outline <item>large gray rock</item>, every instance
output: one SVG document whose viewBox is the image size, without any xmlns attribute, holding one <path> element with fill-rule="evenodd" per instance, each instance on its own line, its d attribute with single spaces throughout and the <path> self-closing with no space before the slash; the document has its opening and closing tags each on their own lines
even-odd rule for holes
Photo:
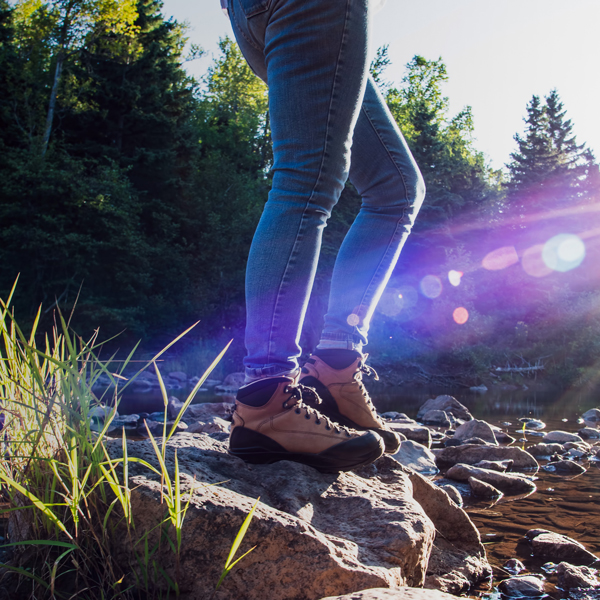
<svg viewBox="0 0 600 600">
<path fill-rule="evenodd" d="M 490 425 L 486 422 L 482 420 L 476 420 L 474 419 L 461 425 L 456 429 L 453 437 L 462 440 L 467 440 L 476 437 L 493 444 L 498 445 L 494 432 Z"/>
<path fill-rule="evenodd" d="M 545 530 L 537 529 L 527 531 L 525 537 L 532 543 L 532 552 L 535 557 L 551 561 L 557 563 L 564 561 L 576 565 L 590 565 L 599 562 L 598 557 L 586 550 L 582 544 L 566 536 Z"/>
<path fill-rule="evenodd" d="M 224 419 L 230 419 L 234 409 L 234 404 L 226 402 L 221 402 L 217 403 L 205 403 L 191 404 L 188 408 L 183 417 L 183 418 L 187 423 L 200 421 L 207 422 L 213 417 L 218 417 Z"/>
<path fill-rule="evenodd" d="M 496 461 L 513 460 L 513 470 L 530 470 L 537 471 L 538 467 L 538 463 L 532 455 L 518 447 L 488 446 L 466 444 L 459 446 L 452 446 L 440 449 L 436 449 L 432 450 L 436 457 L 436 462 L 440 468 L 446 468 L 458 463 L 469 464 L 473 465 L 483 460 Z"/>
<path fill-rule="evenodd" d="M 417 416 L 417 420 L 421 420 L 424 414 L 430 410 L 440 410 L 451 414 L 456 418 L 468 421 L 474 418 L 466 407 L 453 397 L 448 395 L 442 395 L 432 399 L 427 400 L 419 409 Z"/>
<path fill-rule="evenodd" d="M 400 588 L 393 590 L 382 588 L 374 588 L 340 596 L 330 596 L 321 600 L 456 600 L 456 596 L 451 595 L 440 591 L 434 590 L 414 588 Z"/>
<path fill-rule="evenodd" d="M 177 450 L 184 494 L 195 488 L 184 523 L 179 571 L 182 600 L 210 597 L 237 531 L 258 496 L 260 501 L 239 553 L 258 545 L 228 576 L 217 595 L 218 600 L 262 600 L 269 597 L 287 600 L 314 599 L 371 588 L 393 588 L 422 585 L 439 556 L 454 563 L 441 574 L 441 582 L 460 582 L 467 586 L 486 576 L 489 568 L 477 531 L 463 511 L 450 501 L 447 495 L 425 479 L 386 456 L 356 473 L 322 474 L 307 466 L 285 461 L 269 465 L 248 465 L 226 453 L 226 445 L 203 435 L 179 434 L 171 439 L 166 462 L 173 469 L 173 449 Z M 148 533 L 150 547 L 157 543 L 160 534 L 156 527 L 164 516 L 164 504 L 160 504 L 160 482 L 138 464 L 130 463 L 133 511 L 136 516 L 136 537 Z M 172 578 L 177 565 L 168 544 L 163 544 L 153 557 Z M 148 441 L 129 442 L 129 454 L 156 464 L 156 458 Z M 117 552 L 120 560 L 134 562 L 130 544 L 126 539 Z M 110 445 L 113 455 L 118 455 L 119 443 Z M 450 539 L 447 550 L 440 535 Z"/>
<path fill-rule="evenodd" d="M 540 597 L 544 595 L 544 581 L 537 577 L 528 575 L 510 578 L 499 583 L 498 589 L 505 596 L 517 598 Z"/>
<path fill-rule="evenodd" d="M 410 472 L 409 476 L 413 486 L 413 495 L 436 527 L 434 547 L 430 556 L 425 583 L 426 588 L 435 589 L 454 594 L 460 594 L 469 589 L 474 582 L 488 579 L 491 575 L 491 568 L 486 557 L 479 533 L 466 512 L 457 506 L 446 492 L 415 472 Z"/>
<path fill-rule="evenodd" d="M 578 431 L 579 436 L 585 439 L 592 439 L 590 440 L 600 439 L 600 430 L 592 427 L 584 427 Z"/>
<path fill-rule="evenodd" d="M 456 464 L 447 471 L 446 476 L 447 478 L 459 481 L 468 481 L 469 477 L 473 477 L 479 480 L 489 484 L 506 494 L 511 495 L 533 493 L 536 489 L 535 484 L 530 480 L 524 477 L 510 473 L 501 473 L 494 471 L 475 467 L 463 464 Z"/>
<path fill-rule="evenodd" d="M 403 465 L 412 469 L 415 471 L 424 475 L 432 475 L 437 473 L 438 469 L 436 465 L 435 455 L 426 447 L 418 443 L 411 440 L 406 440 L 401 442 L 399 450 L 391 456 Z"/>
<path fill-rule="evenodd" d="M 561 562 L 557 567 L 556 572 L 558 579 L 558 584 L 561 589 L 566 590 L 574 588 L 595 588 L 600 587 L 600 582 L 596 575 L 596 570 L 585 566 L 576 566 L 566 562 Z"/>
<path fill-rule="evenodd" d="M 559 430 L 555 430 L 547 433 L 543 438 L 543 443 L 553 443 L 564 444 L 568 442 L 583 442 L 583 439 L 579 435 Z"/>
</svg>

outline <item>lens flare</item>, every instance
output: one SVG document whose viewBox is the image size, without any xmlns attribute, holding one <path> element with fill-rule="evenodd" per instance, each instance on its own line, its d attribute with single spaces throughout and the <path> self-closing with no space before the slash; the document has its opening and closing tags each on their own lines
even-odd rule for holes
<svg viewBox="0 0 600 600">
<path fill-rule="evenodd" d="M 516 250 L 513 246 L 505 246 L 497 249 L 487 254 L 482 261 L 482 266 L 487 270 L 491 270 L 491 271 L 504 269 L 520 261 L 519 260 Z"/>
<path fill-rule="evenodd" d="M 468 321 L 469 315 L 468 310 L 463 307 L 457 307 L 453 312 L 453 318 L 456 323 L 460 325 L 464 324 Z"/>
<path fill-rule="evenodd" d="M 522 260 L 521 262 L 523 270 L 529 275 L 538 278 L 546 276 L 552 273 L 552 269 L 546 265 L 542 257 L 543 245 L 537 244 L 525 250 L 522 256 Z"/>
<path fill-rule="evenodd" d="M 390 317 L 399 315 L 401 312 L 405 312 L 417 304 L 418 300 L 418 292 L 410 286 L 401 286 L 403 287 L 387 289 L 382 296 L 378 306 L 378 310 L 385 315 Z"/>
<path fill-rule="evenodd" d="M 432 299 L 437 298 L 441 294 L 442 290 L 442 285 L 441 281 L 438 277 L 431 275 L 427 275 L 421 280 L 420 285 L 420 289 L 422 294 L 428 298 Z"/>
<path fill-rule="evenodd" d="M 360 320 L 359 316 L 353 313 L 347 317 L 347 323 L 351 326 L 356 326 L 359 324 Z"/>
<path fill-rule="evenodd" d="M 543 247 L 542 254 L 542 258 L 546 266 L 554 271 L 565 272 L 573 269 L 579 266 L 585 257 L 586 251 L 584 242 L 577 236 L 573 234 L 559 234 L 546 242 Z"/>
<path fill-rule="evenodd" d="M 461 282 L 461 279 L 463 275 L 463 272 L 454 270 L 450 270 L 448 274 L 448 279 L 451 285 L 455 287 L 459 286 Z"/>
</svg>

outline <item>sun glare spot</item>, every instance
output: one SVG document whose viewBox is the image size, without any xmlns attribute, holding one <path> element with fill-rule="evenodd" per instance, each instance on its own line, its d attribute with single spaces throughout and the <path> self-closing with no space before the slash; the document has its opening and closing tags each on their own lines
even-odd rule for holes
<svg viewBox="0 0 600 600">
<path fill-rule="evenodd" d="M 542 250 L 542 257 L 545 264 L 550 269 L 561 272 L 565 272 L 573 269 L 579 266 L 585 257 L 586 252 L 584 242 L 577 236 L 573 234 L 560 234 L 547 241 Z"/>
<path fill-rule="evenodd" d="M 427 275 L 421 280 L 420 285 L 420 289 L 422 294 L 428 298 L 432 299 L 437 297 L 441 294 L 442 290 L 442 285 L 441 281 L 438 277 L 431 275 Z"/>
<path fill-rule="evenodd" d="M 522 268 L 528 275 L 539 278 L 546 276 L 552 273 L 552 269 L 548 267 L 542 257 L 543 245 L 537 244 L 525 250 L 522 256 Z"/>
<path fill-rule="evenodd" d="M 463 272 L 454 270 L 450 270 L 448 274 L 448 279 L 451 285 L 455 287 L 459 286 L 461 282 L 461 279 L 463 275 Z"/>
<path fill-rule="evenodd" d="M 353 313 L 354 314 L 350 314 L 347 318 L 347 323 L 351 326 L 356 326 L 359 324 L 360 320 L 359 316 Z"/>
<path fill-rule="evenodd" d="M 453 312 L 453 318 L 456 323 L 460 325 L 464 324 L 468 321 L 469 315 L 468 310 L 463 307 L 457 307 Z"/>
<path fill-rule="evenodd" d="M 516 250 L 513 246 L 505 246 L 497 249 L 487 254 L 482 261 L 482 266 L 487 270 L 502 270 L 520 261 L 519 260 Z"/>
</svg>

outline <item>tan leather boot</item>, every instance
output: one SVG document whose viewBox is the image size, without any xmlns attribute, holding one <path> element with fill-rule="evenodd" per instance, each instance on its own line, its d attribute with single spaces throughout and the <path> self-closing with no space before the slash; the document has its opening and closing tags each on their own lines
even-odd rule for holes
<svg viewBox="0 0 600 600">
<path fill-rule="evenodd" d="M 360 355 L 348 368 L 334 369 L 320 358 L 313 354 L 307 361 L 302 369 L 301 384 L 315 389 L 322 401 L 318 409 L 332 420 L 342 425 L 359 430 L 372 430 L 383 438 L 385 445 L 385 452 L 392 454 L 398 451 L 400 443 L 400 439 L 396 433 L 388 429 L 385 424 L 379 416 L 362 381 L 363 373 L 378 378 L 376 372 L 365 364 L 368 355 Z"/>
<path fill-rule="evenodd" d="M 335 423 L 312 407 L 303 402 L 303 395 L 313 405 L 320 404 L 320 400 L 313 390 L 297 384 L 295 380 L 288 377 L 274 377 L 257 381 L 242 387 L 238 392 L 229 443 L 229 452 L 250 463 L 270 463 L 282 460 L 289 460 L 309 465 L 323 472 L 336 472 L 349 470 L 372 462 L 383 454 L 384 444 L 380 436 L 371 432 L 358 432 Z"/>
</svg>

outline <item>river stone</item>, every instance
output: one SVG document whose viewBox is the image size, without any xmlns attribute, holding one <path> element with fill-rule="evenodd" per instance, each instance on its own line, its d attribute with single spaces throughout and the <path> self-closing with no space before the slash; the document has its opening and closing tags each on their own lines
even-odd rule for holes
<svg viewBox="0 0 600 600">
<path fill-rule="evenodd" d="M 405 413 L 401 413 L 394 411 L 388 411 L 380 414 L 380 416 L 391 421 L 403 422 L 410 423 L 417 425 L 417 422 L 413 419 L 409 418 Z"/>
<path fill-rule="evenodd" d="M 519 560 L 514 558 L 508 560 L 503 567 L 506 571 L 512 575 L 517 575 L 526 569 L 525 565 Z"/>
<path fill-rule="evenodd" d="M 553 443 L 564 444 L 568 442 L 583 442 L 582 438 L 579 435 L 563 431 L 557 430 L 556 431 L 548 432 L 543 438 L 543 443 Z"/>
<path fill-rule="evenodd" d="M 483 460 L 473 465 L 479 468 L 483 468 L 500 472 L 504 473 L 505 472 L 512 470 L 514 462 L 513 460 L 496 461 Z"/>
<path fill-rule="evenodd" d="M 562 561 L 557 567 L 556 571 L 558 579 L 558 586 L 565 591 L 574 588 L 591 588 L 600 587 L 600 582 L 596 576 L 596 570 L 585 566 L 576 566 Z"/>
<path fill-rule="evenodd" d="M 592 408 L 584 413 L 581 417 L 585 420 L 583 421 L 596 422 L 600 422 L 600 408 Z"/>
<path fill-rule="evenodd" d="M 600 430 L 595 428 L 589 427 L 585 427 L 578 431 L 579 436 L 584 439 L 600 439 Z"/>
<path fill-rule="evenodd" d="M 454 594 L 459 594 L 469 590 L 471 582 L 487 580 L 492 574 L 479 533 L 466 512 L 455 504 L 443 490 L 418 473 L 405 470 L 409 475 L 413 488 L 413 497 L 418 502 L 435 526 L 436 532 L 433 549 L 430 555 L 424 587 L 435 589 Z"/>
<path fill-rule="evenodd" d="M 432 441 L 432 437 L 429 429 L 419 424 L 405 423 L 399 423 L 394 421 L 387 423 L 388 428 L 399 434 L 403 435 L 407 439 L 421 444 L 431 449 Z"/>
<path fill-rule="evenodd" d="M 544 581 L 537 577 L 529 575 L 518 576 L 500 582 L 498 588 L 501 593 L 511 598 L 534 597 L 539 597 L 544 595 Z"/>
<path fill-rule="evenodd" d="M 560 460 L 558 461 L 550 462 L 546 464 L 543 468 L 549 472 L 554 472 L 561 475 L 579 475 L 587 471 L 586 469 L 572 460 Z"/>
<path fill-rule="evenodd" d="M 441 427 L 449 427 L 452 425 L 451 416 L 443 410 L 429 410 L 421 417 L 420 421 L 424 424 L 436 426 Z"/>
<path fill-rule="evenodd" d="M 590 552 L 586 550 L 582 544 L 566 536 L 545 530 L 538 530 L 534 529 L 527 532 L 525 537 L 531 541 L 532 547 L 532 552 L 535 557 L 552 561 L 557 563 L 563 561 L 578 565 L 588 565 L 596 563 L 599 559 Z"/>
<path fill-rule="evenodd" d="M 513 470 L 532 470 L 537 471 L 538 467 L 538 463 L 532 455 L 518 447 L 492 446 L 470 445 L 460 445 L 462 446 L 449 447 L 433 450 L 439 468 L 444 468 L 449 467 L 459 463 L 474 465 L 482 460 L 493 461 L 513 461 Z"/>
<path fill-rule="evenodd" d="M 169 372 L 168 377 L 170 378 L 181 383 L 182 384 L 187 382 L 188 381 L 188 377 L 186 373 L 181 371 L 179 371 Z"/>
<path fill-rule="evenodd" d="M 494 432 L 487 422 L 480 420 L 471 420 L 459 426 L 456 430 L 453 437 L 463 440 L 467 440 L 470 438 L 476 437 L 482 439 L 487 442 L 497 445 L 498 443 L 494 434 Z"/>
<path fill-rule="evenodd" d="M 489 484 L 479 480 L 474 477 L 469 477 L 468 482 L 470 486 L 474 496 L 484 498 L 498 498 L 503 496 L 503 493 L 501 492 L 493 486 Z"/>
<path fill-rule="evenodd" d="M 429 449 L 422 445 L 411 440 L 406 440 L 401 442 L 399 450 L 391 456 L 403 465 L 412 469 L 415 471 L 425 475 L 432 475 L 438 472 L 435 460 L 435 456 Z"/>
<path fill-rule="evenodd" d="M 500 428 L 496 426 L 491 425 L 495 437 L 497 442 L 501 444 L 512 444 L 515 440 L 515 438 L 511 436 Z"/>
<path fill-rule="evenodd" d="M 400 588 L 393 590 L 382 588 L 374 588 L 339 596 L 330 596 L 321 600 L 456 600 L 456 596 L 451 595 L 440 591 L 427 589 L 415 588 Z"/>
<path fill-rule="evenodd" d="M 447 471 L 446 477 L 460 481 L 468 481 L 469 477 L 473 477 L 491 485 L 506 494 L 511 495 L 533 493 L 536 489 L 535 484 L 527 478 L 510 473 L 499 473 L 495 471 L 473 467 L 474 466 L 463 464 L 456 464 Z"/>
<path fill-rule="evenodd" d="M 184 523 L 180 567 L 181 600 L 210 597 L 234 538 L 257 497 L 260 501 L 239 553 L 259 544 L 259 548 L 247 556 L 229 575 L 219 591 L 219 600 L 262 600 L 266 598 L 297 599 L 299 589 L 307 600 L 374 587 L 419 586 L 423 584 L 437 528 L 413 495 L 413 487 L 405 469 L 387 455 L 360 473 L 322 474 L 308 466 L 286 461 L 265 465 L 249 465 L 227 453 L 227 445 L 205 435 L 179 434 L 172 438 L 168 446 L 166 461 L 170 471 L 174 468 L 173 456 L 176 449 L 185 501 L 190 487 L 195 489 Z M 147 534 L 151 548 L 157 543 L 161 532 L 155 527 L 164 517 L 164 505 L 160 501 L 160 480 L 139 464 L 130 463 L 132 500 L 136 536 Z M 157 466 L 156 456 L 149 441 L 130 441 L 128 445 L 129 454 Z M 174 578 L 176 563 L 168 544 L 163 544 L 152 557 Z M 485 553 L 472 543 L 473 554 L 464 553 L 458 576 L 462 576 L 470 561 L 485 561 Z M 121 561 L 135 563 L 131 543 L 125 540 L 117 552 Z M 121 442 L 109 445 L 112 456 L 118 456 Z"/>
<path fill-rule="evenodd" d="M 564 448 L 561 444 L 555 443 L 538 443 L 527 448 L 527 452 L 533 456 L 539 458 L 547 458 L 555 454 L 560 454 L 565 452 Z"/>
<path fill-rule="evenodd" d="M 229 433 L 231 424 L 230 422 L 218 417 L 211 417 L 205 422 L 199 421 L 190 425 L 189 426 L 187 432 L 190 433 L 208 433 L 206 434 L 221 432 Z"/>
<path fill-rule="evenodd" d="M 458 489 L 454 486 L 450 484 L 439 485 L 439 488 L 446 492 L 452 501 L 459 506 L 462 506 L 463 500 L 461 495 Z"/>
<path fill-rule="evenodd" d="M 419 409 L 417 416 L 417 420 L 422 420 L 423 415 L 430 410 L 441 410 L 451 414 L 456 418 L 468 421 L 473 419 L 472 415 L 466 407 L 453 397 L 448 395 L 442 395 L 432 399 L 427 400 Z"/>
<path fill-rule="evenodd" d="M 234 409 L 234 405 L 226 402 L 220 402 L 216 403 L 207 403 L 191 404 L 188 408 L 183 417 L 186 422 L 207 421 L 213 417 L 218 417 L 224 419 L 229 420 Z"/>
</svg>

